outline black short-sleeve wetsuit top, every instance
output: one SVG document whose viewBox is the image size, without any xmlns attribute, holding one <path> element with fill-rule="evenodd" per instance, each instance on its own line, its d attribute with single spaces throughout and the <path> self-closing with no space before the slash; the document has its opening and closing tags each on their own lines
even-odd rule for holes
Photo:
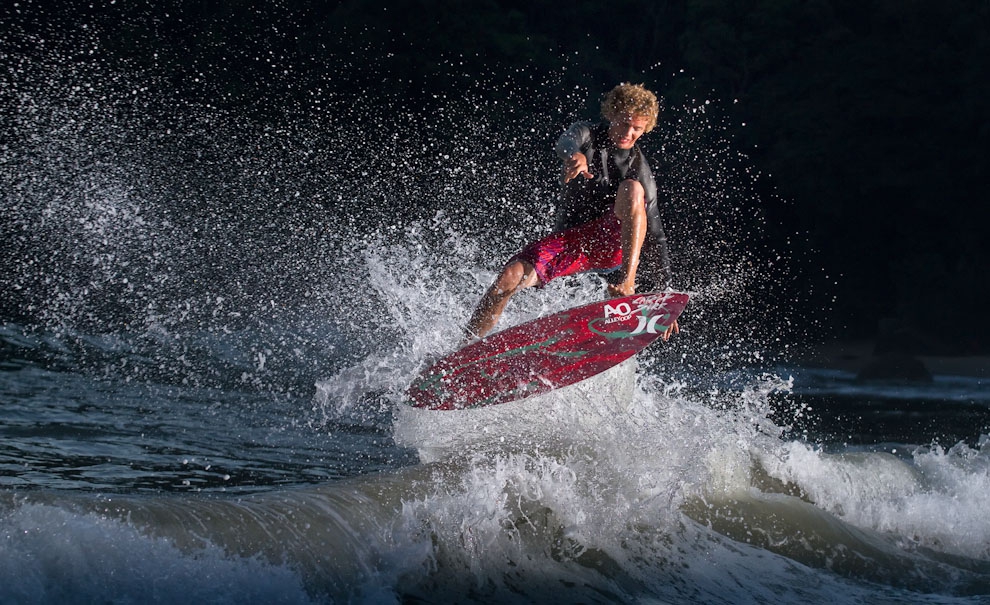
<svg viewBox="0 0 990 605">
<path fill-rule="evenodd" d="M 638 144 L 629 150 L 617 149 L 607 135 L 609 123 L 605 121 L 599 123 L 579 122 L 572 124 L 559 139 L 554 149 L 563 160 L 579 151 L 588 158 L 588 170 L 594 177 L 590 179 L 580 176 L 564 184 L 555 216 L 554 231 L 561 231 L 596 219 L 612 209 L 620 183 L 624 180 L 631 179 L 639 181 L 644 188 L 648 226 L 637 272 L 638 290 L 645 292 L 664 289 L 670 286 L 671 276 L 668 247 L 659 212 L 657 186 L 651 169 Z"/>
</svg>

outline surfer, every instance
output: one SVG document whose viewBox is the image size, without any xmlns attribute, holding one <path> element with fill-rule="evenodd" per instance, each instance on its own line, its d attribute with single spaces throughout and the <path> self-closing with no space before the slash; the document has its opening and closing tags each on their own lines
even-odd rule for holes
<svg viewBox="0 0 990 605">
<path fill-rule="evenodd" d="M 622 83 L 608 92 L 600 106 L 605 121 L 573 123 L 556 142 L 555 150 L 563 162 L 562 190 L 552 234 L 527 245 L 508 261 L 480 301 L 465 329 L 467 339 L 483 337 L 494 327 L 511 297 L 525 288 L 543 285 L 556 278 L 592 270 L 606 271 L 610 298 L 634 294 L 638 283 L 646 292 L 668 288 L 670 281 L 670 265 L 667 244 L 659 214 L 656 183 L 649 165 L 637 142 L 642 135 L 651 131 L 657 123 L 659 104 L 655 95 L 641 85 Z M 664 341 L 679 330 L 675 321 L 663 335 Z"/>
</svg>

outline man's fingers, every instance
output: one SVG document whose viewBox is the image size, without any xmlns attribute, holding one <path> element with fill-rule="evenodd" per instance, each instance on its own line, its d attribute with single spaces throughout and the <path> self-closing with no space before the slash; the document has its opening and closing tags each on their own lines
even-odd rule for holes
<svg viewBox="0 0 990 605">
<path fill-rule="evenodd" d="M 564 161 L 564 183 L 568 182 L 579 175 L 583 175 L 585 179 L 589 179 L 593 178 L 593 174 L 589 172 L 587 162 L 583 154 L 578 153 Z"/>
<path fill-rule="evenodd" d="M 579 175 L 583 175 L 585 179 L 590 179 L 595 178 L 593 174 L 586 170 L 581 170 L 575 169 L 566 171 L 565 176 L 565 183 L 571 181 Z"/>
</svg>

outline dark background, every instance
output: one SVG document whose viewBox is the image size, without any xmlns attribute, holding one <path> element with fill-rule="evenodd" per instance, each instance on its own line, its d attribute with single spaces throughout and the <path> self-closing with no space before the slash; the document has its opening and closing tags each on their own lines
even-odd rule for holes
<svg viewBox="0 0 990 605">
<path fill-rule="evenodd" d="M 589 91 L 588 116 L 593 118 L 598 94 L 621 81 L 641 82 L 661 94 L 667 107 L 707 99 L 724 118 L 728 137 L 758 170 L 757 195 L 749 199 L 766 217 L 765 239 L 793 259 L 789 288 L 817 295 L 797 297 L 803 306 L 793 314 L 825 329 L 825 337 L 870 338 L 930 354 L 973 354 L 990 352 L 990 328 L 986 319 L 988 248 L 986 235 L 990 131 L 990 2 L 975 0 L 743 0 L 526 2 L 430 0 L 392 2 L 388 8 L 372 1 L 315 2 L 203 1 L 57 3 L 22 1 L 7 10 L 5 63 L 51 50 L 52 40 L 98 30 L 106 54 L 129 71 L 149 70 L 169 80 L 178 97 L 250 113 L 262 122 L 312 104 L 314 89 L 327 96 L 384 90 L 412 113 L 432 111 L 437 98 L 457 94 L 480 73 L 511 78 L 515 89 L 509 100 L 504 86 L 490 88 L 491 101 L 512 101 L 518 110 L 545 111 L 546 92 L 527 73 L 558 73 L 561 95 L 577 86 Z"/>
</svg>

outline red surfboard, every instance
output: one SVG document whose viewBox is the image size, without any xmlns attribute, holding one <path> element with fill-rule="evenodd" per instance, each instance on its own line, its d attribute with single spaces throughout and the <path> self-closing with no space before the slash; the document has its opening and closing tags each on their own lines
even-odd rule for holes
<svg viewBox="0 0 990 605">
<path fill-rule="evenodd" d="M 604 371 L 636 354 L 664 333 L 682 312 L 689 300 L 689 294 L 674 292 L 660 292 L 635 295 L 592 303 L 528 322 L 490 335 L 446 356 L 424 371 L 412 382 L 406 393 L 413 407 L 435 410 L 456 410 L 508 402 L 540 394 L 575 383 Z"/>
</svg>

